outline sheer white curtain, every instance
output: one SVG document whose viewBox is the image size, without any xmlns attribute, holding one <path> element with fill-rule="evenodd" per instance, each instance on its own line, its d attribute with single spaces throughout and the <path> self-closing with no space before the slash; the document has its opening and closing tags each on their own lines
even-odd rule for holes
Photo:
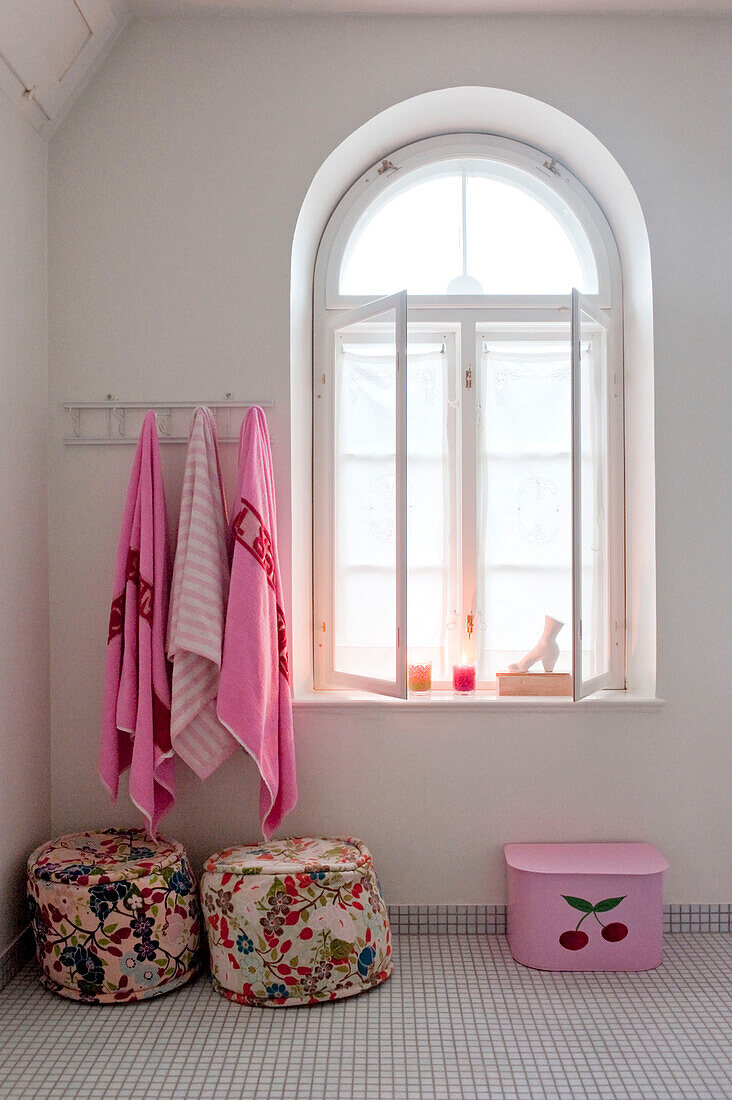
<svg viewBox="0 0 732 1100">
<path fill-rule="evenodd" d="M 582 678 L 586 680 L 604 674 L 610 668 L 610 584 L 608 550 L 608 496 L 607 384 L 605 334 L 592 320 L 583 318 L 581 362 L 582 380 L 582 456 L 581 460 L 582 526 L 581 550 L 582 572 Z"/>
<path fill-rule="evenodd" d="M 488 681 L 527 651 L 541 634 L 546 614 L 567 624 L 559 635 L 560 655 L 556 671 L 571 671 L 572 654 L 571 481 L 571 374 L 569 337 L 565 340 L 485 340 L 481 364 L 478 442 L 478 678 Z"/>
<path fill-rule="evenodd" d="M 372 342 L 341 342 L 337 350 L 338 384 L 335 435 L 336 503 L 336 615 L 335 656 L 340 671 L 385 678 L 393 675 L 394 589 L 394 348 L 375 337 Z M 435 679 L 447 679 L 447 623 L 449 615 L 450 565 L 449 561 L 450 495 L 447 428 L 448 412 L 448 363 L 440 342 L 424 350 L 424 344 L 408 348 L 407 398 L 408 502 L 407 542 L 408 564 L 408 632 L 409 660 L 433 660 Z"/>
</svg>

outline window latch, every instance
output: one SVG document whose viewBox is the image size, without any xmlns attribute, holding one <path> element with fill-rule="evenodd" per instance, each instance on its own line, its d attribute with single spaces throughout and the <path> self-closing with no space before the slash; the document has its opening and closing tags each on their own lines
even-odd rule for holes
<svg viewBox="0 0 732 1100">
<path fill-rule="evenodd" d="M 474 613 L 471 611 L 467 613 L 466 620 L 466 630 L 468 639 L 472 638 L 472 634 L 474 629 Z"/>
<path fill-rule="evenodd" d="M 472 389 L 472 369 L 470 366 L 465 373 L 465 389 Z"/>
</svg>

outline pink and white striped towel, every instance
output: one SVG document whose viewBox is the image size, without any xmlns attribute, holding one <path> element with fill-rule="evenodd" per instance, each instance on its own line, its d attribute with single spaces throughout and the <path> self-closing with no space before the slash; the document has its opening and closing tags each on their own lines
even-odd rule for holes
<svg viewBox="0 0 732 1100">
<path fill-rule="evenodd" d="M 224 492 L 219 460 L 215 420 L 210 410 L 198 407 L 194 415 L 187 451 L 171 599 L 168 638 L 168 655 L 173 664 L 171 716 L 171 735 L 174 752 L 202 779 L 207 778 L 240 746 L 216 717 L 216 703 L 221 667 L 225 617 L 229 588 L 229 536 Z"/>
</svg>

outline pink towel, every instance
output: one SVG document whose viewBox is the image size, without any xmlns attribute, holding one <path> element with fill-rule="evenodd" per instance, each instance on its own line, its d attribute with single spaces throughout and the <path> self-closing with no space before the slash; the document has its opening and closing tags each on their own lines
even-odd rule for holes
<svg viewBox="0 0 732 1100">
<path fill-rule="evenodd" d="M 264 412 L 256 406 L 248 412 L 240 434 L 238 484 L 233 532 L 235 538 L 217 710 L 218 717 L 257 763 L 262 779 L 260 791 L 260 820 L 264 836 L 268 839 L 297 802 L 297 791 L 285 619 L 276 542 L 276 510 L 270 446 Z"/>
<path fill-rule="evenodd" d="M 174 764 L 170 739 L 170 688 L 164 647 L 168 601 L 168 545 L 166 509 L 155 415 L 151 410 L 145 417 L 136 452 L 121 526 L 109 627 L 99 767 L 100 775 L 113 800 L 117 798 L 120 775 L 129 767 L 129 797 L 143 814 L 148 831 L 155 837 L 158 822 L 173 804 L 175 787 Z"/>
<path fill-rule="evenodd" d="M 240 747 L 216 716 L 216 702 L 221 664 L 225 617 L 230 575 L 226 505 L 219 461 L 215 419 L 210 410 L 199 407 L 195 412 L 188 444 L 172 585 L 168 637 L 168 655 L 173 664 L 171 716 L 171 738 L 174 751 L 203 780 L 210 775 Z"/>
</svg>

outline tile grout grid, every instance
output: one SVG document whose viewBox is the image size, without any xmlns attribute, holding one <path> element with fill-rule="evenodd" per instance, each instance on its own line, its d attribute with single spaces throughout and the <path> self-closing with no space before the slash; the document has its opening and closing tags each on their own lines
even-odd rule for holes
<svg viewBox="0 0 732 1100">
<path fill-rule="evenodd" d="M 506 934 L 506 905 L 389 905 L 389 915 L 393 930 L 407 934 Z M 663 933 L 692 932 L 730 932 L 732 928 L 732 904 L 673 904 L 664 906 Z"/>
<path fill-rule="evenodd" d="M 389 912 L 392 929 L 403 934 L 506 934 L 506 905 L 389 905 Z M 677 905 L 664 905 L 663 933 L 696 932 L 732 932 L 732 904 Z M 28 926 L 6 952 L 0 956 L 0 990 L 18 973 L 33 954 L 33 940 Z"/>
<path fill-rule="evenodd" d="M 395 976 L 371 993 L 321 1006 L 275 1010 L 240 1007 L 217 996 L 206 976 L 167 996 L 125 1006 L 87 1006 L 57 998 L 42 989 L 32 962 L 0 993 L 0 1097 L 89 1100 L 139 1098 L 162 1100 L 250 1100 L 577 1100 L 727 1100 L 732 1094 L 729 1032 L 731 940 L 725 935 L 682 933 L 665 938 L 665 964 L 658 970 L 635 974 L 554 974 L 523 968 L 514 962 L 502 934 L 395 934 Z"/>
</svg>

